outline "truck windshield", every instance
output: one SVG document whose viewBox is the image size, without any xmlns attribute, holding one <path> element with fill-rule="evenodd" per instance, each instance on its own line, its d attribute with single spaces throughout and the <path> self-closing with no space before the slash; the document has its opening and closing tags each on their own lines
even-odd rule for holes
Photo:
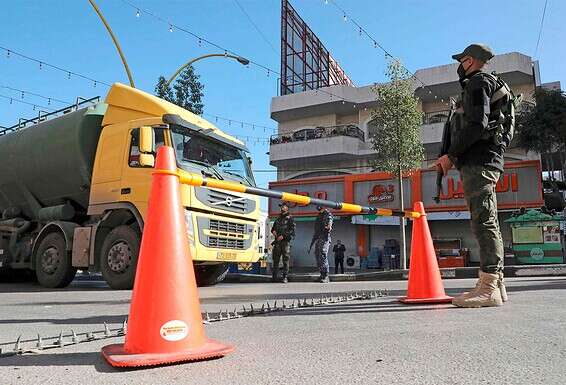
<svg viewBox="0 0 566 385">
<path fill-rule="evenodd" d="M 177 160 L 181 167 L 187 171 L 192 172 L 196 170 L 204 172 L 219 179 L 228 179 L 240 182 L 255 187 L 255 183 L 248 159 L 245 151 L 216 141 L 208 138 L 204 135 L 200 134 L 192 134 L 188 130 L 172 127 L 172 140 L 176 155 Z"/>
</svg>

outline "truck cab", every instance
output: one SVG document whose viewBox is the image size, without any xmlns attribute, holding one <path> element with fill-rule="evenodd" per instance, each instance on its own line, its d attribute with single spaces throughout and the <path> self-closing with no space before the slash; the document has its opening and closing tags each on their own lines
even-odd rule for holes
<svg viewBox="0 0 566 385">
<path fill-rule="evenodd" d="M 60 287 L 69 283 L 77 269 L 99 271 L 110 286 L 116 289 L 132 288 L 150 192 L 155 151 L 161 146 L 174 147 L 178 169 L 212 178 L 227 180 L 255 187 L 248 150 L 242 142 L 224 133 L 201 117 L 157 97 L 116 82 L 111 88 L 104 103 L 93 107 L 91 112 L 102 114 L 94 157 L 88 166 L 80 169 L 90 174 L 83 178 L 90 181 L 77 188 L 88 194 L 88 202 L 82 205 L 64 197 L 51 203 L 65 202 L 76 209 L 76 213 L 63 219 L 55 217 L 42 221 L 30 214 L 24 219 L 31 224 L 28 238 L 22 234 L 17 237 L 31 243 L 29 262 L 18 266 L 34 269 L 40 283 L 45 286 Z M 197 282 L 202 285 L 214 284 L 223 278 L 228 269 L 227 262 L 256 262 L 259 257 L 259 198 L 246 194 L 181 185 L 181 198 L 188 232 L 187 238 L 194 263 Z M 167 255 L 157 256 L 167 263 Z"/>
</svg>

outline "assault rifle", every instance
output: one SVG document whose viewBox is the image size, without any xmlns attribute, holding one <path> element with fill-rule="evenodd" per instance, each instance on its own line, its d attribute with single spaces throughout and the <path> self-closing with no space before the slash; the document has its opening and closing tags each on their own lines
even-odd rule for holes
<svg viewBox="0 0 566 385">
<path fill-rule="evenodd" d="M 456 109 L 456 103 L 454 99 L 450 98 L 450 109 L 448 117 L 443 129 L 441 148 L 439 156 L 440 157 L 447 154 L 451 143 L 451 126 L 450 128 L 452 118 Z M 440 197 L 442 193 L 442 189 L 443 175 L 442 169 L 437 170 L 437 175 L 436 182 L 437 190 L 436 195 L 433 199 L 438 205 L 440 202 Z"/>
</svg>

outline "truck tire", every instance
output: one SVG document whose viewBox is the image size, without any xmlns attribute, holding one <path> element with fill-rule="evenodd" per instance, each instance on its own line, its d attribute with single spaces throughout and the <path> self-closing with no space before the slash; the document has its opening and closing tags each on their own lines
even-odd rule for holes
<svg viewBox="0 0 566 385">
<path fill-rule="evenodd" d="M 58 232 L 54 232 L 47 235 L 41 240 L 39 245 L 35 254 L 35 273 L 38 281 L 41 286 L 51 288 L 59 288 L 68 286 L 75 276 L 77 269 L 72 266 L 71 253 L 66 248 L 66 241 L 62 234 Z"/>
<path fill-rule="evenodd" d="M 100 260 L 100 269 L 103 277 L 110 287 L 117 290 L 127 290 L 133 288 L 134 281 L 140 245 L 140 241 L 141 237 L 138 231 L 131 227 L 126 225 L 122 225 L 111 230 L 105 238 L 101 249 Z"/>
<path fill-rule="evenodd" d="M 228 264 L 216 264 L 212 265 L 195 265 L 195 271 L 196 281 L 198 286 L 212 286 L 224 280 L 228 272 L 229 267 Z"/>
</svg>

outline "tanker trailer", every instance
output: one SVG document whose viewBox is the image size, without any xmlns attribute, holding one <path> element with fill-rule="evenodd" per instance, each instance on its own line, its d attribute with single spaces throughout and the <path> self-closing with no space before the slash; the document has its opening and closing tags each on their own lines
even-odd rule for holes
<svg viewBox="0 0 566 385">
<path fill-rule="evenodd" d="M 247 185 L 255 185 L 246 148 L 240 141 L 227 135 L 199 116 L 147 93 L 115 82 L 104 101 L 79 110 L 79 105 L 58 111 L 64 115 L 48 119 L 41 117 L 32 119 L 32 125 L 22 124 L 0 131 L 0 270 L 25 269 L 34 271 L 39 283 L 46 287 L 64 287 L 72 281 L 77 269 L 100 272 L 110 287 L 117 289 L 132 288 L 149 196 L 155 150 L 162 145 L 172 146 L 175 150 L 178 168 L 213 178 L 232 180 Z M 188 186 L 182 186 L 181 196 L 188 232 L 187 237 L 194 263 L 197 282 L 201 285 L 215 284 L 225 276 L 228 262 L 255 262 L 259 259 L 258 238 L 259 198 L 250 195 Z M 196 155 L 209 154 L 204 160 Z M 166 256 L 159 256 L 166 263 Z"/>
</svg>

